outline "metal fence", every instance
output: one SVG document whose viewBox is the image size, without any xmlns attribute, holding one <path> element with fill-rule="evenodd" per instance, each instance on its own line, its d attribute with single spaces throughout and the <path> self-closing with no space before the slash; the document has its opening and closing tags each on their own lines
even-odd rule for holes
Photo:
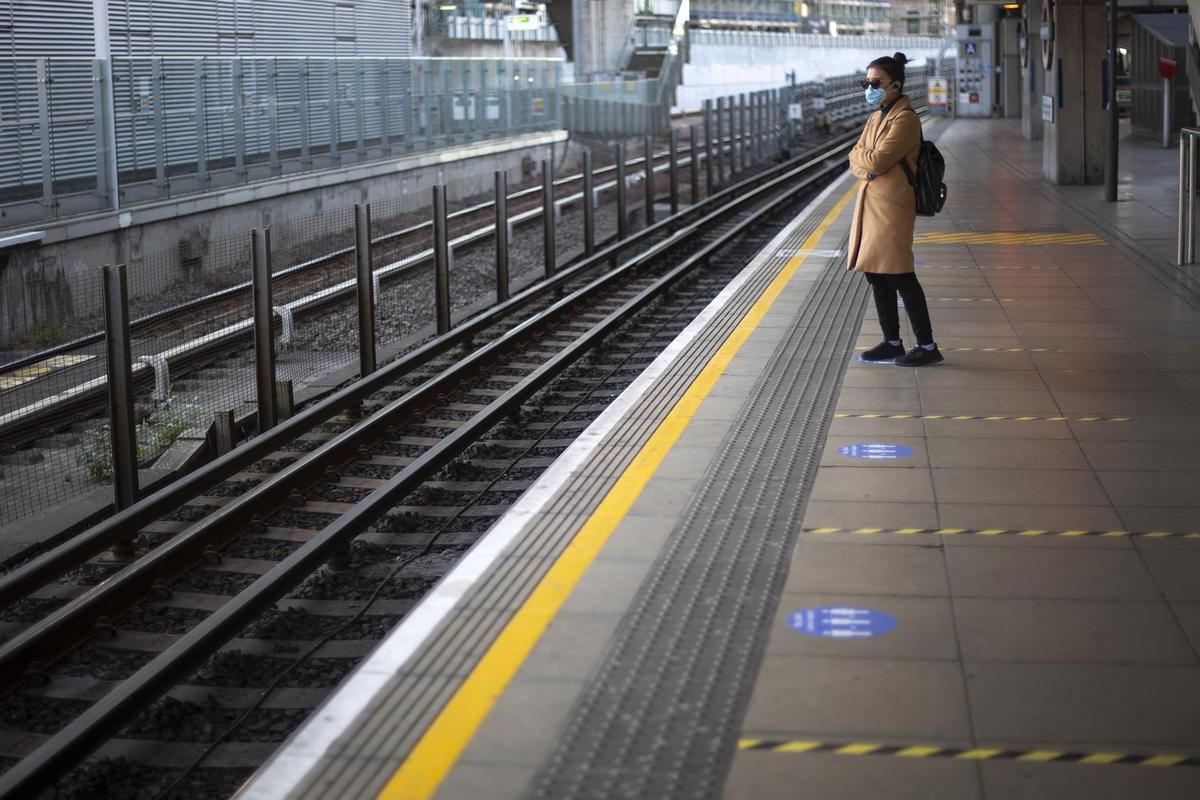
<svg viewBox="0 0 1200 800">
<path fill-rule="evenodd" d="M 557 102 L 560 67 L 558 60 L 395 58 L 115 58 L 110 65 L 98 60 L 62 58 L 16 59 L 0 59 L 0 203 L 4 228 L 113 207 L 113 190 L 123 205 L 474 141 L 560 127 Z"/>
</svg>

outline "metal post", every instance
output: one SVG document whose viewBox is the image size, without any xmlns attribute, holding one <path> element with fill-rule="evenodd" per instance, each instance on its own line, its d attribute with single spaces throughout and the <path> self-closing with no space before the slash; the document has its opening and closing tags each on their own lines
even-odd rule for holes
<svg viewBox="0 0 1200 800">
<path fill-rule="evenodd" d="M 618 227 L 618 240 L 624 240 L 629 234 L 629 223 L 627 211 L 625 151 L 624 144 L 618 143 L 616 147 L 616 179 Z"/>
<path fill-rule="evenodd" d="M 1106 149 L 1105 168 L 1105 201 L 1116 202 L 1117 196 L 1119 131 L 1116 98 L 1118 1 L 1108 0 L 1108 45 L 1107 64 L 1108 76 L 1105 101 L 1105 145 Z"/>
<path fill-rule="evenodd" d="M 700 182 L 699 177 L 699 154 L 697 128 L 694 124 L 689 127 L 689 140 L 690 158 L 689 167 L 691 183 L 691 201 L 693 205 L 699 203 Z"/>
<path fill-rule="evenodd" d="M 276 424 L 276 398 L 274 337 L 270 237 L 270 228 L 252 230 L 253 281 L 252 279 L 258 422 L 259 433 L 264 432 Z"/>
<path fill-rule="evenodd" d="M 39 57 L 36 61 L 37 69 L 38 126 L 41 156 L 42 184 L 42 204 L 47 208 L 54 208 L 54 196 L 53 181 L 54 177 L 53 156 L 51 145 L 51 116 L 50 87 L 51 81 L 49 59 Z"/>
<path fill-rule="evenodd" d="M 364 62 L 359 60 L 355 62 L 354 81 L 354 94 L 356 137 L 356 153 L 360 160 L 365 158 L 366 154 L 365 138 L 366 134 Z"/>
<path fill-rule="evenodd" d="M 120 206 L 117 165 L 115 122 L 112 91 L 112 72 L 110 60 L 97 60 L 93 64 L 93 104 L 96 120 L 96 146 L 97 194 L 106 205 L 113 210 L 118 210 Z"/>
<path fill-rule="evenodd" d="M 165 127 L 164 93 L 163 89 L 164 73 L 161 58 L 152 58 L 151 63 L 151 80 L 150 84 L 152 111 L 152 120 L 154 128 L 155 172 L 155 184 L 161 193 L 167 194 L 167 141 Z"/>
<path fill-rule="evenodd" d="M 380 115 L 380 136 L 383 156 L 392 155 L 391 113 L 390 102 L 388 89 L 389 85 L 390 59 L 384 58 L 379 61 L 379 93 L 378 100 Z"/>
<path fill-rule="evenodd" d="M 337 59 L 328 61 L 329 73 L 329 87 L 328 91 L 329 101 L 329 152 L 332 164 L 340 164 L 340 144 L 341 140 L 340 125 L 340 105 L 338 77 L 337 71 L 338 67 Z"/>
<path fill-rule="evenodd" d="M 134 403 L 126 265 L 103 266 L 104 297 L 109 414 L 112 446 L 114 501 L 117 510 L 122 510 L 136 502 L 138 491 L 138 466 Z"/>
<path fill-rule="evenodd" d="M 1162 82 L 1163 98 L 1162 146 L 1164 149 L 1169 148 L 1171 135 L 1171 79 L 1164 77 Z"/>
<path fill-rule="evenodd" d="M 375 305 L 372 265 L 372 242 L 369 204 L 355 204 L 355 242 L 360 370 L 360 376 L 365 376 L 374 372 L 376 368 Z"/>
<path fill-rule="evenodd" d="M 310 101 L 308 77 L 309 73 L 309 59 L 303 58 L 298 65 L 298 103 L 301 165 L 306 170 L 311 169 L 312 163 L 310 144 Z"/>
<path fill-rule="evenodd" d="M 678 149 L 678 132 L 676 128 L 672 127 L 669 134 L 669 194 L 671 215 L 677 214 L 679 210 Z"/>
<path fill-rule="evenodd" d="M 245 123 L 244 115 L 245 103 L 242 63 L 242 58 L 234 58 L 231 63 L 232 79 L 232 109 L 235 141 L 234 142 L 235 172 L 242 181 L 247 177 Z"/>
<path fill-rule="evenodd" d="M 544 159 L 541 164 L 542 178 L 542 207 L 545 277 L 550 278 L 555 274 L 556 268 L 555 211 L 554 198 L 553 169 L 552 160 Z"/>
<path fill-rule="evenodd" d="M 595 225 L 593 157 L 591 149 L 583 151 L 582 178 L 582 186 L 584 255 L 590 257 L 595 251 Z"/>
<path fill-rule="evenodd" d="M 210 178 L 207 166 L 207 145 L 206 90 L 207 77 L 206 62 L 205 58 L 199 58 L 194 65 L 194 99 L 195 131 L 197 154 L 197 177 L 199 188 L 203 190 L 209 187 Z M 302 149 L 302 154 L 307 155 L 306 149 Z M 302 142 L 306 145 L 307 140 L 302 137 Z M 301 93 L 303 102 L 303 87 Z"/>
<path fill-rule="evenodd" d="M 654 205 L 655 201 L 655 181 L 653 149 L 653 137 L 647 134 L 644 138 L 644 147 L 645 203 L 645 218 L 647 227 L 655 223 Z"/>
<path fill-rule="evenodd" d="M 704 119 L 703 123 L 704 135 L 704 156 L 707 194 L 711 195 L 714 190 L 714 179 L 712 159 L 712 102 L 709 98 L 704 103 Z M 697 155 L 693 153 L 693 159 Z"/>
<path fill-rule="evenodd" d="M 750 162 L 750 156 L 748 148 L 747 133 L 746 95 L 743 93 L 739 95 L 738 105 L 739 123 L 739 145 L 742 169 L 748 168 Z"/>
<path fill-rule="evenodd" d="M 503 170 L 496 170 L 494 176 L 495 185 L 494 190 L 496 262 L 496 290 L 497 302 L 505 302 L 509 297 L 509 249 L 507 203 L 507 173 Z M 585 153 L 585 163 L 590 153 Z"/>
<path fill-rule="evenodd" d="M 279 175 L 282 171 L 279 152 L 279 140 L 278 109 L 279 101 L 277 59 L 271 59 L 268 74 L 268 127 L 269 149 L 269 166 L 271 175 Z"/>
<path fill-rule="evenodd" d="M 450 312 L 449 257 L 446 186 L 442 184 L 433 186 L 433 220 L 435 263 L 435 300 L 437 332 L 441 334 L 449 331 L 451 326 Z"/>
<path fill-rule="evenodd" d="M 1192 138 L 1183 132 L 1180 137 L 1179 148 L 1177 228 L 1177 265 L 1185 265 L 1186 249 L 1186 234 L 1185 221 L 1186 193 L 1190 191 L 1187 179 L 1188 171 L 1187 142 Z"/>
<path fill-rule="evenodd" d="M 1186 264 L 1195 264 L 1195 200 L 1197 185 L 1197 136 L 1188 134 L 1187 196 L 1186 201 L 1186 217 L 1187 231 L 1186 252 Z"/>
<path fill-rule="evenodd" d="M 715 114 L 716 142 L 716 156 L 717 178 L 719 184 L 724 184 L 725 180 L 724 135 L 724 126 L 723 122 L 725 106 L 725 101 L 724 97 L 717 97 Z"/>
</svg>

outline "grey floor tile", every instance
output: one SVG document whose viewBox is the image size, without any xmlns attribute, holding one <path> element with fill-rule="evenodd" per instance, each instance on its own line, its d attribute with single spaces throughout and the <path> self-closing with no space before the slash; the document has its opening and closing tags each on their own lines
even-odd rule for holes
<svg viewBox="0 0 1200 800">
<path fill-rule="evenodd" d="M 565 610 L 555 616 L 520 669 L 517 678 L 584 681 L 590 679 L 597 669 L 623 617 L 623 613 L 579 613 Z"/>
<path fill-rule="evenodd" d="M 1159 372 L 1161 368 L 1148 357 L 1139 353 L 1108 353 L 1047 352 L 1045 353 L 1032 353 L 1031 358 L 1038 369 L 1048 371 L 1080 370 L 1085 371 L 1145 372 Z"/>
<path fill-rule="evenodd" d="M 1190 448 L 1182 447 L 1175 441 L 1110 441 L 1084 440 L 1080 445 L 1092 467 L 1098 470 L 1142 471 L 1151 472 L 1200 472 L 1200 460 Z"/>
<path fill-rule="evenodd" d="M 567 681 L 553 681 L 540 678 L 513 680 L 498 699 L 485 720 L 463 753 L 463 762 L 479 762 L 536 767 L 542 763 L 555 743 L 564 721 L 584 687 L 583 682 Z"/>
<path fill-rule="evenodd" d="M 1064 414 L 1083 414 L 1087 415 L 1102 414 L 1123 415 L 1146 414 L 1190 414 L 1196 409 L 1181 393 L 1161 391 L 1078 391 L 1055 389 L 1051 393 Z"/>
<path fill-rule="evenodd" d="M 915 370 L 881 367 L 877 365 L 856 365 L 852 364 L 845 374 L 843 381 L 844 386 L 854 388 L 874 388 L 916 389 L 917 374 Z"/>
<path fill-rule="evenodd" d="M 889 388 L 884 389 L 844 387 L 839 394 L 837 407 L 840 412 L 879 412 L 884 411 L 901 413 L 906 412 L 916 413 L 921 410 L 920 400 L 917 390 Z M 879 369 L 889 369 L 887 366 Z"/>
<path fill-rule="evenodd" d="M 1133 388 L 1140 392 L 1177 392 L 1178 388 L 1161 373 L 1145 372 L 1094 371 L 1072 370 L 1059 370 L 1057 371 L 1042 371 L 1041 376 L 1048 388 L 1058 391 L 1064 390 L 1088 392 L 1125 392 Z"/>
<path fill-rule="evenodd" d="M 1131 549 L 1085 548 L 1015 548 L 947 547 L 946 554 L 953 594 L 957 598 L 977 597 L 1089 599 L 1102 600 L 1155 600 L 1162 597 L 1139 553 Z"/>
<path fill-rule="evenodd" d="M 887 481 L 880 480 L 877 469 L 870 467 L 825 467 L 818 472 L 811 495 L 812 500 L 876 502 L 934 502 L 933 490 L 929 470 L 920 468 L 890 470 Z"/>
<path fill-rule="evenodd" d="M 990 415 L 1011 414 L 1020 415 L 1060 413 L 1058 406 L 1049 392 L 1045 390 L 1021 391 L 1022 390 L 928 388 L 922 387 L 920 391 L 921 408 L 925 414 L 976 415 Z"/>
<path fill-rule="evenodd" d="M 948 589 L 944 561 L 940 550 L 921 546 L 922 542 L 914 542 L 912 546 L 882 547 L 865 544 L 832 545 L 805 539 L 796 544 L 785 588 L 786 592 L 801 593 L 884 595 L 931 597 L 948 595 Z"/>
<path fill-rule="evenodd" d="M 629 510 L 629 515 L 658 517 L 665 516 L 682 516 L 702 478 L 702 474 L 680 478 L 674 478 L 655 476 L 649 481 L 638 498 Z"/>
<path fill-rule="evenodd" d="M 1142 550 L 1141 554 L 1154 580 L 1161 590 L 1165 598 L 1170 601 L 1200 601 L 1200 546 L 1192 548 Z"/>
<path fill-rule="evenodd" d="M 900 741 L 963 740 L 971 735 L 959 664 L 952 662 L 869 659 L 766 656 L 742 728 L 757 734 L 790 734 L 805 738 L 848 738 L 852 741 L 896 740 Z"/>
<path fill-rule="evenodd" d="M 612 560 L 652 560 L 657 558 L 670 535 L 677 521 L 675 517 L 657 516 L 636 516 L 626 515 L 618 525 L 600 551 L 598 558 Z"/>
<path fill-rule="evenodd" d="M 1198 482 L 1195 473 L 1114 471 L 1097 471 L 1099 478 L 1115 506 L 1133 506 L 1140 505 L 1164 507 L 1200 507 L 1200 494 L 1197 490 Z"/>
<path fill-rule="evenodd" d="M 937 468 L 989 468 L 1008 469 L 1017 468 L 1068 469 L 1073 470 L 1088 469 L 1089 465 L 1077 443 L 1066 439 L 1018 439 L 964 438 L 932 438 L 928 442 L 930 464 Z"/>
<path fill-rule="evenodd" d="M 1032 599 L 997 599 L 959 598 L 953 601 L 964 661 L 1094 663 L 1200 664 L 1196 655 L 1167 606 L 1163 602 L 1122 601 L 1114 602 Z"/>
<path fill-rule="evenodd" d="M 1052 744 L 1064 749 L 1084 743 L 1104 743 L 1118 750 L 1155 749 L 1162 747 L 1200 748 L 1200 667 L 1187 666 L 975 663 L 969 665 L 967 684 L 976 736 L 983 742 L 1024 742 L 1034 746 Z"/>
<path fill-rule="evenodd" d="M 963 365 L 957 355 L 935 369 L 912 370 L 924 395 L 932 395 L 941 390 L 1045 391 L 1046 387 L 1038 373 L 1034 369 L 1022 370 L 1011 369 L 1005 370 Z"/>
<path fill-rule="evenodd" d="M 1179 602 L 1170 604 L 1171 609 L 1195 652 L 1200 653 L 1200 602 Z"/>
<path fill-rule="evenodd" d="M 1146 800 L 1193 800 L 1200 791 L 1200 778 L 1187 769 L 1128 768 L 1049 763 L 1043 764 L 1006 761 L 991 761 L 980 764 L 987 798 L 1006 800 L 1127 800 L 1138 797 Z"/>
<path fill-rule="evenodd" d="M 975 765 L 966 762 L 924 758 L 853 757 L 823 754 L 781 754 L 744 751 L 738 753 L 723 793 L 725 800 L 796 800 L 801 797 L 831 800 L 977 800 L 982 799 Z"/>
<path fill-rule="evenodd" d="M 925 427 L 921 419 L 872 419 L 850 418 L 834 418 L 830 426 L 829 435 L 883 437 L 899 436 L 906 437 L 924 437 Z M 899 369 L 882 367 L 879 369 Z"/>
<path fill-rule="evenodd" d="M 572 593 L 562 607 L 564 613 L 616 614 L 625 612 L 648 574 L 654 562 L 635 560 L 621 561 L 609 559 L 596 559 L 589 566 Z"/>
<path fill-rule="evenodd" d="M 938 501 L 944 503 L 1012 504 L 1017 505 L 1069 505 L 1094 506 L 1108 504 L 1108 498 L 1101 485 L 1090 471 L 1074 470 L 1039 470 L 969 469 L 945 468 L 932 470 L 934 487 Z"/>
<path fill-rule="evenodd" d="M 518 800 L 526 796 L 537 774 L 537 768 L 527 765 L 504 764 L 459 760 L 435 794 L 436 800 L 475 800 L 486 797 L 490 800 Z"/>
<path fill-rule="evenodd" d="M 1173 415 L 1146 415 L 1135 417 L 1129 421 L 1113 424 L 1090 423 L 1073 421 L 1067 423 L 1073 435 L 1080 440 L 1113 440 L 1195 442 L 1200 441 L 1200 415 L 1193 416 Z"/>
</svg>

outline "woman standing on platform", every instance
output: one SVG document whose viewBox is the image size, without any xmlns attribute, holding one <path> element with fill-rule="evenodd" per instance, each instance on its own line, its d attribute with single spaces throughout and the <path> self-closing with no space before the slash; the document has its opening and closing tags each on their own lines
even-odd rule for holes
<svg viewBox="0 0 1200 800">
<path fill-rule="evenodd" d="M 872 61 L 862 85 L 868 103 L 881 109 L 869 117 L 857 144 L 849 153 L 850 170 L 860 181 L 851 229 L 848 269 L 864 273 L 872 289 L 884 340 L 861 355 L 863 360 L 875 362 L 891 361 L 900 366 L 921 366 L 944 361 L 933 337 L 926 297 L 915 275 L 912 245 L 916 213 L 915 193 L 900 159 L 905 159 L 914 176 L 922 138 L 920 121 L 903 89 L 907 59 L 902 53 Z M 918 344 L 906 353 L 900 335 L 897 294 L 902 298 Z"/>
</svg>

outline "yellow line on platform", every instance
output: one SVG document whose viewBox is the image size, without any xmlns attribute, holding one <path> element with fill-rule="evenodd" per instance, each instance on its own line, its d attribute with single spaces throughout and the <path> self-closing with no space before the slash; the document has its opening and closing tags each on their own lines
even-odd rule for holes
<svg viewBox="0 0 1200 800">
<path fill-rule="evenodd" d="M 647 484 L 738 351 L 753 332 L 807 256 L 803 252 L 793 256 L 764 291 L 651 436 L 603 500 L 488 649 L 379 794 L 380 800 L 416 800 L 433 796 L 584 573 Z M 813 249 L 853 196 L 852 189 L 839 200 L 803 244 L 801 251 Z"/>
</svg>

